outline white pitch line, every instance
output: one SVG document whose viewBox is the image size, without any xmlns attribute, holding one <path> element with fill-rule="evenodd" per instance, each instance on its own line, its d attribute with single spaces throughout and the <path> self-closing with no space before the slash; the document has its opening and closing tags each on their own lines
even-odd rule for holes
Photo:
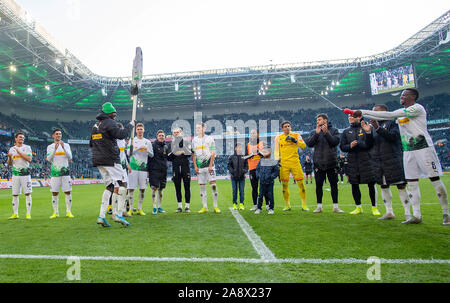
<svg viewBox="0 0 450 303">
<path fill-rule="evenodd" d="M 51 255 L 33 255 L 11 254 L 0 255 L 0 259 L 31 259 L 54 260 L 66 260 L 69 258 L 79 258 L 80 260 L 103 261 L 128 261 L 151 262 L 220 262 L 243 263 L 279 263 L 302 264 L 368 264 L 366 259 L 345 258 L 341 259 L 336 258 L 332 259 L 303 258 L 297 259 L 269 259 L 235 258 L 200 258 L 178 257 L 131 257 L 109 256 L 73 256 Z M 450 264 L 450 259 L 386 259 L 380 258 L 380 262 L 386 264 Z"/>
<path fill-rule="evenodd" d="M 263 260 L 276 260 L 275 256 L 271 250 L 267 247 L 261 239 L 254 231 L 252 228 L 246 221 L 239 212 L 230 208 L 232 214 L 240 226 L 243 231 L 247 236 L 250 241 L 257 252 Z"/>
</svg>

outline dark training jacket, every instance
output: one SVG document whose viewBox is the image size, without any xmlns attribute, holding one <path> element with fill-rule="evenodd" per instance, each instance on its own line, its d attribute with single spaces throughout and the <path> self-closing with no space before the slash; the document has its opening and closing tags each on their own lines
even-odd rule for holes
<svg viewBox="0 0 450 303">
<path fill-rule="evenodd" d="M 346 173 L 348 175 L 350 184 L 366 184 L 378 181 L 374 170 L 375 163 L 374 165 L 370 150 L 372 149 L 374 143 L 373 136 L 373 131 L 368 135 L 361 127 L 361 123 L 353 123 L 349 128 L 345 129 L 341 136 L 340 149 L 345 152 L 348 152 L 347 156 L 348 162 Z M 359 142 L 354 148 L 350 148 L 350 143 L 355 140 Z"/>
<path fill-rule="evenodd" d="M 405 178 L 403 164 L 403 156 L 401 140 L 398 125 L 393 121 L 378 121 L 379 127 L 374 133 L 374 146 L 372 150 L 372 154 L 375 165 L 374 164 L 375 173 L 377 177 L 377 183 L 381 185 L 383 182 L 383 174 L 385 177 L 387 185 L 399 182 L 405 182 Z"/>
<path fill-rule="evenodd" d="M 315 169 L 324 170 L 332 169 L 338 167 L 337 158 L 337 147 L 340 141 L 339 135 L 339 131 L 333 127 L 329 121 L 328 126 L 328 130 L 325 135 L 322 131 L 317 135 L 315 129 L 311 132 L 305 142 L 309 147 L 314 147 L 313 160 L 314 165 Z"/>
<path fill-rule="evenodd" d="M 228 169 L 232 178 L 236 180 L 239 180 L 245 177 L 245 175 L 248 171 L 248 163 L 246 159 L 245 158 L 244 160 L 242 155 L 237 155 L 235 151 L 234 155 L 230 156 L 229 159 L 228 165 Z"/>
<path fill-rule="evenodd" d="M 96 116 L 97 121 L 93 127 L 89 144 L 92 152 L 92 163 L 94 167 L 101 166 L 113 166 L 116 164 L 120 164 L 120 151 L 117 145 L 117 139 L 121 140 L 127 138 L 131 133 L 133 126 L 130 124 L 125 125 L 123 130 L 119 128 L 116 121 L 112 119 L 106 114 L 102 112 Z"/>
</svg>

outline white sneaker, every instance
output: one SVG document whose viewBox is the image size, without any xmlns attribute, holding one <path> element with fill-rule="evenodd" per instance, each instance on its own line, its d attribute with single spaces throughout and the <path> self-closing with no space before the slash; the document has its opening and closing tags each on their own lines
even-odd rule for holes
<svg viewBox="0 0 450 303">
<path fill-rule="evenodd" d="M 270 206 L 268 205 L 266 205 L 266 210 L 269 211 L 270 210 Z"/>
<path fill-rule="evenodd" d="M 270 209 L 268 211 L 269 216 L 270 215 L 274 214 L 274 210 Z"/>
<path fill-rule="evenodd" d="M 257 206 L 255 204 L 251 209 L 250 207 L 250 211 L 254 211 L 257 210 Z"/>
<path fill-rule="evenodd" d="M 333 207 L 333 212 L 338 213 L 344 213 L 344 211 L 337 207 L 335 207 L 334 209 Z"/>
<path fill-rule="evenodd" d="M 260 214 L 261 213 L 261 209 L 256 209 L 255 214 Z"/>
<path fill-rule="evenodd" d="M 381 217 L 377 219 L 380 220 L 390 220 L 395 219 L 395 216 L 391 213 L 386 213 Z"/>
<path fill-rule="evenodd" d="M 323 211 L 322 207 L 318 206 L 320 207 L 318 207 L 312 212 L 315 213 L 321 213 Z"/>
</svg>

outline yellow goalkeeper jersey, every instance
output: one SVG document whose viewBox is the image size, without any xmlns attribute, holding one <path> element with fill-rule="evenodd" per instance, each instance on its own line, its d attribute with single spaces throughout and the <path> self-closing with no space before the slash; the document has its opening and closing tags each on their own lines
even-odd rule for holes
<svg viewBox="0 0 450 303">
<path fill-rule="evenodd" d="M 287 136 L 283 133 L 275 138 L 275 145 L 274 158 L 278 160 L 279 158 L 282 166 L 298 165 L 300 164 L 298 152 L 299 147 L 303 149 L 306 148 L 306 145 L 302 138 L 301 134 L 291 132 L 287 135 L 296 139 L 297 139 L 297 143 L 292 143 L 294 142 L 285 140 Z"/>
</svg>

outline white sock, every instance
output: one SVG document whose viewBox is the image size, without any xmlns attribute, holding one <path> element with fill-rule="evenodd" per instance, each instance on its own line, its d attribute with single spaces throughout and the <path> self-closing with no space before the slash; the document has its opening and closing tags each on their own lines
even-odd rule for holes
<svg viewBox="0 0 450 303">
<path fill-rule="evenodd" d="M 161 208 L 162 201 L 163 195 L 162 189 L 158 189 L 158 208 Z"/>
<path fill-rule="evenodd" d="M 143 192 L 139 191 L 138 204 L 138 210 L 141 210 L 142 209 L 145 196 L 145 192 Z"/>
<path fill-rule="evenodd" d="M 320 208 L 322 208 L 322 203 L 317 203 L 317 207 Z"/>
<path fill-rule="evenodd" d="M 121 217 L 126 210 L 126 198 L 127 190 L 125 187 L 121 187 L 119 188 L 118 197 L 118 213 L 119 213 Z"/>
<path fill-rule="evenodd" d="M 189 209 L 190 207 L 190 203 L 185 203 L 185 208 Z"/>
<path fill-rule="evenodd" d="M 52 204 L 54 212 L 54 213 L 59 214 L 59 209 L 58 204 L 59 196 L 53 196 L 52 194 Z"/>
<path fill-rule="evenodd" d="M 203 206 L 203 208 L 207 209 L 208 208 L 207 205 L 207 199 L 206 184 L 202 184 L 204 185 L 200 185 L 200 193 Z"/>
<path fill-rule="evenodd" d="M 442 180 L 438 179 L 440 180 L 433 181 L 432 183 L 435 188 L 436 192 L 437 195 L 441 205 L 443 213 L 443 215 L 447 215 L 449 214 L 448 203 L 448 198 L 447 191 L 443 183 L 442 184 Z"/>
<path fill-rule="evenodd" d="M 212 195 L 213 199 L 213 204 L 214 208 L 217 207 L 218 207 L 218 199 L 217 184 L 211 184 Z"/>
<path fill-rule="evenodd" d="M 399 193 L 399 197 L 404 208 L 405 214 L 406 218 L 407 217 L 411 216 L 411 212 L 410 210 L 411 204 L 409 198 L 409 194 L 406 188 L 402 189 L 398 189 Z"/>
<path fill-rule="evenodd" d="M 386 213 L 390 213 L 390 214 L 394 215 L 393 209 L 392 206 L 392 193 L 389 187 L 385 188 L 384 189 L 382 186 L 381 191 L 382 198 L 386 208 Z"/>
<path fill-rule="evenodd" d="M 109 190 L 105 189 L 102 196 L 102 201 L 100 210 L 99 217 L 104 218 L 105 218 L 105 213 L 106 215 L 107 208 L 109 204 L 109 200 L 112 194 Z"/>
<path fill-rule="evenodd" d="M 410 194 L 410 198 L 412 205 L 413 212 L 413 216 L 417 218 L 421 218 L 420 201 L 421 195 L 419 187 L 419 182 L 417 181 L 409 181 L 408 184 Z"/>
<path fill-rule="evenodd" d="M 156 208 L 157 204 L 156 193 L 157 189 L 152 189 L 152 200 L 153 208 Z"/>
<path fill-rule="evenodd" d="M 13 196 L 12 201 L 13 210 L 14 214 L 18 214 L 19 200 L 19 196 Z"/>
<path fill-rule="evenodd" d="M 72 202 L 72 198 L 71 194 L 65 195 L 66 209 L 66 213 L 72 212 L 71 211 Z"/>
<path fill-rule="evenodd" d="M 31 195 L 27 196 L 26 197 L 26 204 L 27 214 L 31 214 L 32 203 L 32 199 Z"/>
<path fill-rule="evenodd" d="M 375 191 L 375 206 L 373 207 L 377 207 L 378 196 L 378 192 L 377 187 L 378 186 L 374 185 Z M 392 198 L 391 199 L 392 201 Z"/>
<path fill-rule="evenodd" d="M 338 209 L 338 203 L 333 203 L 333 209 Z M 322 207 L 322 204 L 320 204 L 320 207 Z"/>
<path fill-rule="evenodd" d="M 115 193 L 113 193 L 112 196 L 112 200 L 111 205 L 114 216 L 115 215 L 121 216 L 122 215 L 119 211 L 118 206 L 118 199 L 119 195 Z"/>
<path fill-rule="evenodd" d="M 178 208 L 182 208 L 182 202 L 178 202 Z"/>
<path fill-rule="evenodd" d="M 133 211 L 134 201 L 134 190 L 132 193 L 131 190 L 128 194 L 129 208 L 130 211 Z"/>
</svg>

